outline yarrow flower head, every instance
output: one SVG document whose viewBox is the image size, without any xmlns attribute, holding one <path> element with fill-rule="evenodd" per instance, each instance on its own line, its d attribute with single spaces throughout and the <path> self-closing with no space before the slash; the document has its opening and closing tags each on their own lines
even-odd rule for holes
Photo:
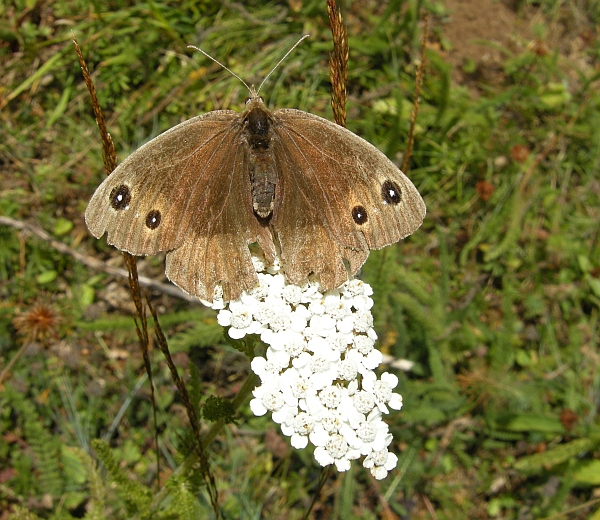
<svg viewBox="0 0 600 520">
<path fill-rule="evenodd" d="M 314 458 L 323 466 L 334 463 L 339 471 L 347 471 L 352 460 L 364 457 L 363 466 L 369 469 L 375 478 L 382 479 L 395 467 L 398 459 L 388 448 L 392 441 L 388 426 L 381 417 L 389 412 L 388 407 L 399 411 L 402 405 L 402 396 L 393 392 L 399 380 L 394 374 L 384 373 L 379 380 L 373 371 L 382 363 L 382 354 L 373 347 L 377 336 L 373 328 L 371 286 L 359 280 L 350 280 L 335 290 L 323 292 L 318 283 L 308 281 L 299 285 L 288 284 L 278 266 L 269 267 L 257 256 L 254 260 L 260 283 L 258 287 L 229 303 L 215 298 L 212 307 L 219 311 L 217 319 L 233 339 L 240 339 L 249 334 L 258 335 L 268 347 L 264 356 L 255 357 L 251 363 L 252 370 L 259 376 L 261 383 L 253 392 L 250 408 L 257 417 L 271 412 L 273 421 L 281 425 L 282 432 L 291 438 L 291 445 L 298 449 L 305 448 L 309 442 L 315 446 Z"/>
</svg>

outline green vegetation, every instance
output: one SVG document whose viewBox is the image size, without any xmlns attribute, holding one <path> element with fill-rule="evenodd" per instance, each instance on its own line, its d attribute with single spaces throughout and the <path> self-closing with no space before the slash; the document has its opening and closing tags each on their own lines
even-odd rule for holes
<svg viewBox="0 0 600 520">
<path fill-rule="evenodd" d="M 515 49 L 502 48 L 503 61 L 493 75 L 469 58 L 460 71 L 449 64 L 444 28 L 450 14 L 442 3 L 394 0 L 349 3 L 345 12 L 350 48 L 348 127 L 400 162 L 408 136 L 424 9 L 428 9 L 432 28 L 409 176 L 425 198 L 429 213 L 421 229 L 402 243 L 371 254 L 362 275 L 373 286 L 378 346 L 384 353 L 416 363 L 410 372 L 397 372 L 405 408 L 387 417 L 399 466 L 379 483 L 358 465 L 344 475 L 333 471 L 316 502 L 314 518 L 439 518 L 598 518 L 600 364 L 600 90 L 600 5 L 596 0 L 519 2 L 517 16 L 536 17 L 534 35 Z M 301 108 L 331 119 L 328 64 L 331 37 L 324 0 L 225 2 L 203 0 L 128 2 L 13 0 L 0 4 L 0 216 L 36 225 L 75 251 L 122 266 L 121 254 L 88 234 L 82 217 L 88 200 L 104 175 L 99 137 L 72 40 L 76 36 L 94 80 L 115 147 L 121 159 L 145 141 L 189 117 L 217 108 L 241 109 L 247 93 L 236 79 L 186 45 L 193 43 L 220 60 L 249 83 L 257 84 L 302 34 L 311 34 L 267 82 L 262 92 L 268 106 Z M 161 464 L 158 471 L 150 393 L 132 319 L 126 281 L 94 270 L 49 242 L 3 222 L 0 226 L 0 365 L 4 371 L 0 396 L 0 510 L 13 513 L 7 518 L 209 518 L 213 513 L 199 467 L 174 474 L 194 448 L 194 439 L 161 352 L 152 350 Z M 248 358 L 226 341 L 212 311 L 154 291 L 151 296 L 195 406 L 209 401 L 204 420 L 224 408 L 231 421 L 207 449 L 223 518 L 302 518 L 312 498 L 320 470 L 308 450 L 294 451 L 269 419 L 253 417 L 246 403 L 233 419 L 224 399 L 232 399 L 248 374 Z M 164 273 L 160 257 L 139 260 L 140 273 L 160 279 Z"/>
</svg>

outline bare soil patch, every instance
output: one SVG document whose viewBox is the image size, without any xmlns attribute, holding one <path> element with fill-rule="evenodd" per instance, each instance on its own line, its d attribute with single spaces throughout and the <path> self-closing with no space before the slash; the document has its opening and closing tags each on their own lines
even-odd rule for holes
<svg viewBox="0 0 600 520">
<path fill-rule="evenodd" d="M 506 57 L 505 51 L 516 52 L 523 50 L 532 39 L 531 27 L 535 17 L 535 11 L 531 9 L 523 9 L 521 13 L 517 13 L 512 0 L 446 0 L 445 5 L 449 12 L 449 18 L 442 24 L 442 33 L 452 46 L 444 53 L 446 58 L 453 66 L 453 79 L 458 83 L 470 83 L 474 80 L 492 82 L 499 80 L 502 73 L 502 64 Z M 469 62 L 474 63 L 476 67 L 471 66 Z"/>
<path fill-rule="evenodd" d="M 517 55 L 529 49 L 541 56 L 551 52 L 558 52 L 568 75 L 575 85 L 579 80 L 576 70 L 586 75 L 594 72 L 595 63 L 586 51 L 598 38 L 598 29 L 591 21 L 590 10 L 594 8 L 585 1 L 566 3 L 551 13 L 544 13 L 542 8 L 529 5 L 519 5 L 515 0 L 445 0 L 448 16 L 440 24 L 442 37 L 447 44 L 441 52 L 447 62 L 453 65 L 452 80 L 475 90 L 483 84 L 499 84 L 504 80 L 503 63 L 507 57 Z"/>
</svg>

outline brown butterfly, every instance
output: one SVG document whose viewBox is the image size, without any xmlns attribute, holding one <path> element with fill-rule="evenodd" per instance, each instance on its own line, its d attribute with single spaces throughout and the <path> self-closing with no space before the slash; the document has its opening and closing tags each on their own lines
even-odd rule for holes
<svg viewBox="0 0 600 520">
<path fill-rule="evenodd" d="M 147 255 L 166 250 L 166 276 L 187 292 L 203 300 L 213 301 L 216 286 L 222 286 L 223 300 L 233 300 L 259 284 L 248 245 L 258 243 L 269 263 L 279 256 L 288 282 L 297 284 L 311 275 L 317 275 L 324 291 L 340 286 L 363 265 L 371 249 L 379 249 L 411 234 L 421 225 L 426 211 L 425 204 L 412 182 L 379 150 L 347 129 L 315 115 L 295 109 L 268 110 L 253 86 L 243 112 L 216 110 L 183 122 L 143 145 L 114 170 L 96 190 L 86 210 L 85 220 L 92 234 L 99 239 L 107 231 L 107 242 L 134 255 Z"/>
</svg>

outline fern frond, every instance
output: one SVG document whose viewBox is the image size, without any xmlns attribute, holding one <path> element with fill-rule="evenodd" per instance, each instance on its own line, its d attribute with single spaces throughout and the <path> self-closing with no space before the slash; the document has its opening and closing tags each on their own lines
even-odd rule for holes
<svg viewBox="0 0 600 520">
<path fill-rule="evenodd" d="M 125 503 L 129 512 L 133 513 L 137 513 L 139 517 L 146 517 L 149 513 L 149 507 L 152 496 L 152 493 L 150 489 L 130 478 L 119 465 L 113 456 L 113 452 L 107 442 L 97 439 L 91 442 L 99 460 L 102 462 L 109 474 L 111 479 L 116 486 L 116 492 Z"/>
</svg>

